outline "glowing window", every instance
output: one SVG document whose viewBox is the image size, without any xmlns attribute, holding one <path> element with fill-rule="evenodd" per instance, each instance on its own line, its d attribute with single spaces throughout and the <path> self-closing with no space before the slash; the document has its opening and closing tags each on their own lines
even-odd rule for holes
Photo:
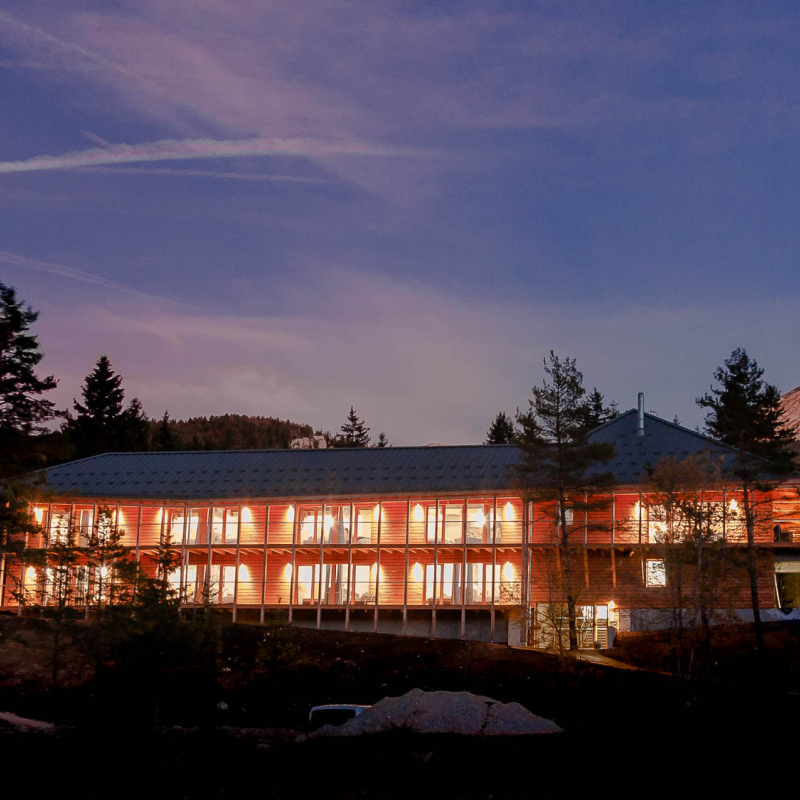
<svg viewBox="0 0 800 800">
<path fill-rule="evenodd" d="M 662 587 L 666 586 L 666 574 L 665 561 L 658 559 L 649 559 L 646 561 L 645 578 L 645 583 L 647 587 Z"/>
</svg>

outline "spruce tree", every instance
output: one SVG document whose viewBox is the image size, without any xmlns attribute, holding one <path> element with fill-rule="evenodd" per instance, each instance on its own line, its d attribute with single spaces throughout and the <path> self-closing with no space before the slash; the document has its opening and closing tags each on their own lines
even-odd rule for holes
<svg viewBox="0 0 800 800">
<path fill-rule="evenodd" d="M 603 499 L 592 498 L 592 493 L 613 486 L 613 475 L 601 467 L 613 458 L 613 445 L 594 443 L 588 438 L 587 409 L 582 373 L 577 369 L 575 359 L 566 358 L 562 360 L 551 351 L 544 365 L 546 377 L 541 387 L 533 387 L 529 411 L 517 415 L 521 431 L 517 443 L 522 453 L 517 472 L 527 497 L 552 511 L 557 534 L 557 545 L 560 558 L 560 589 L 567 606 L 570 649 L 578 650 L 577 603 L 581 582 L 574 577 L 575 554 L 570 542 L 572 519 L 579 518 L 585 512 L 598 510 L 610 504 Z M 568 509 L 573 512 L 568 522 Z"/>
<path fill-rule="evenodd" d="M 384 432 L 380 432 L 378 440 L 377 447 L 382 448 L 389 447 L 390 445 L 386 436 Z"/>
<path fill-rule="evenodd" d="M 604 396 L 595 386 L 592 392 L 587 395 L 586 409 L 587 419 L 586 423 L 589 428 L 594 428 L 618 416 L 618 409 L 615 400 L 607 407 L 604 403 Z"/>
<path fill-rule="evenodd" d="M 39 318 L 39 313 L 24 305 L 17 299 L 15 288 L 0 283 L 0 478 L 22 471 L 30 466 L 32 435 L 46 431 L 45 424 L 58 414 L 53 403 L 43 395 L 56 388 L 57 382 L 53 375 L 41 378 L 36 374 L 36 369 L 43 357 L 37 337 L 30 333 L 30 326 Z"/>
<path fill-rule="evenodd" d="M 157 425 L 153 438 L 153 443 L 156 450 L 163 451 L 169 451 L 177 449 L 176 437 L 173 431 L 168 410 L 166 410 Z"/>
<path fill-rule="evenodd" d="M 104 354 L 98 360 L 94 370 L 86 378 L 82 391 L 83 403 L 73 400 L 75 416 L 69 417 L 64 427 L 75 449 L 75 457 L 82 458 L 105 452 L 146 449 L 147 439 L 147 419 L 137 398 L 132 401 L 126 410 L 123 406 L 124 398 L 121 375 L 115 373 L 108 357 Z"/>
<path fill-rule="evenodd" d="M 755 543 L 758 497 L 769 491 L 799 468 L 793 450 L 794 432 L 787 424 L 780 402 L 780 393 L 776 387 L 763 381 L 764 370 L 741 348 L 737 348 L 713 374 L 719 385 L 697 400 L 697 404 L 709 410 L 705 422 L 706 433 L 736 449 L 735 463 L 730 471 L 742 491 L 742 503 L 747 539 L 747 562 L 757 650 L 763 651 L 764 643 L 759 604 L 757 553 Z"/>
<path fill-rule="evenodd" d="M 341 426 L 339 438 L 339 446 L 346 447 L 368 447 L 370 442 L 369 429 L 365 424 L 363 420 L 359 418 L 352 405 L 347 417 L 347 422 Z"/>
<path fill-rule="evenodd" d="M 517 434 L 517 429 L 511 417 L 501 411 L 495 417 L 486 435 L 485 444 L 491 445 L 502 444 L 512 444 L 516 440 Z"/>
</svg>

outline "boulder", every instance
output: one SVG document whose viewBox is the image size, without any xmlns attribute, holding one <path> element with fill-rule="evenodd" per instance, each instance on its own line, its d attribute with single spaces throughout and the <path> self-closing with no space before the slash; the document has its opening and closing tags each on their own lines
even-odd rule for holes
<svg viewBox="0 0 800 800">
<path fill-rule="evenodd" d="M 561 733 L 562 729 L 551 721 L 533 714 L 518 703 L 502 703 L 487 697 L 475 695 L 467 692 L 426 691 L 415 689 L 402 696 L 385 698 L 341 726 L 323 726 L 310 737 L 341 736 L 352 736 L 390 731 L 403 731 L 428 734 L 456 734 L 472 736 L 510 736 Z"/>
</svg>

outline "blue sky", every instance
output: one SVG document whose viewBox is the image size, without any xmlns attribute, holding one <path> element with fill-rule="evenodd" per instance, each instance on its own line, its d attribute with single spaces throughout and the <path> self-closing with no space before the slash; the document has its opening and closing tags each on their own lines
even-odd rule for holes
<svg viewBox="0 0 800 800">
<path fill-rule="evenodd" d="M 5 0 L 0 21 L 0 277 L 43 313 L 37 329 L 63 405 L 71 400 L 99 354 L 106 352 L 149 414 L 262 413 L 337 429 L 351 403 L 395 444 L 479 442 L 494 413 L 524 405 L 548 350 L 577 357 L 587 381 L 627 408 L 643 390 L 650 410 L 693 426 L 702 420 L 693 400 L 708 387 L 713 369 L 737 346 L 745 346 L 783 392 L 799 384 L 798 149 L 800 134 L 800 12 L 795 3 L 451 3 L 218 0 L 134 0 L 119 2 Z"/>
</svg>

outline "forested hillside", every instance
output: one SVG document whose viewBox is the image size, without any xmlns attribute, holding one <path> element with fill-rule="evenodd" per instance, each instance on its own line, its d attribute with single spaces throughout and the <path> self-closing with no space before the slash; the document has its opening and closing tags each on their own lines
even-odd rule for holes
<svg viewBox="0 0 800 800">
<path fill-rule="evenodd" d="M 292 438 L 312 436 L 314 432 L 311 426 L 271 417 L 224 414 L 226 415 L 193 417 L 185 420 L 174 420 L 164 419 L 150 422 L 150 449 L 191 450 L 206 450 L 288 448 Z"/>
</svg>

